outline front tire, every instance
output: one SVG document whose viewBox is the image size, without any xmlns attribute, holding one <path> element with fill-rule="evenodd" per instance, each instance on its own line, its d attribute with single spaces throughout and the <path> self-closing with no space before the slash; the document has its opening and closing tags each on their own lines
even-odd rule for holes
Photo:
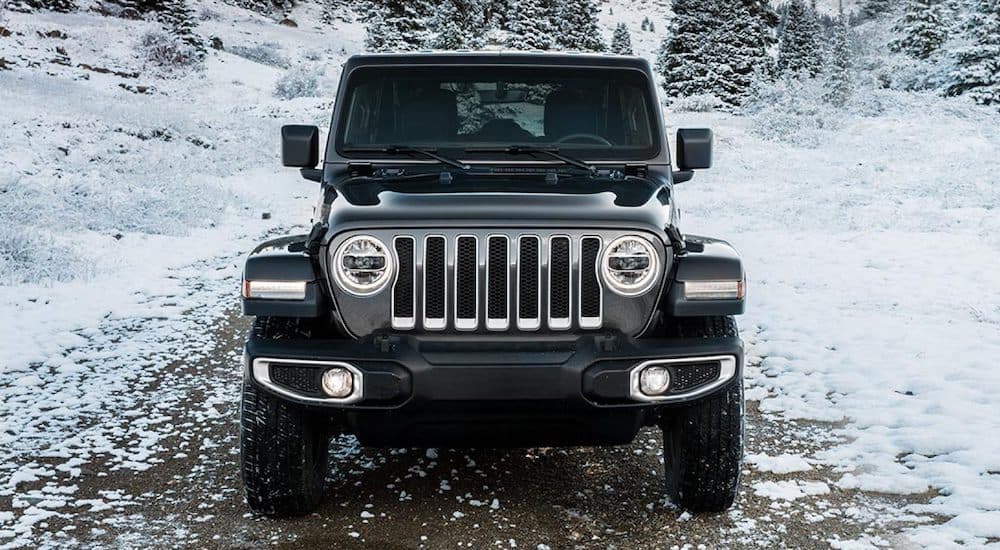
<svg viewBox="0 0 1000 550">
<path fill-rule="evenodd" d="M 666 411 L 661 422 L 663 432 L 665 469 L 668 494 L 674 503 L 683 508 L 695 512 L 721 512 L 732 506 L 738 494 L 743 462 L 744 407 L 742 379 L 737 379 L 724 388 L 689 405 Z M 735 320 L 731 317 L 683 319 L 683 325 L 675 328 L 685 337 L 730 337 L 738 335 Z"/>
<path fill-rule="evenodd" d="M 300 516 L 314 511 L 322 502 L 325 478 L 328 468 L 329 428 L 323 417 L 294 404 L 282 400 L 259 388 L 252 381 L 244 380 L 243 387 L 241 417 L 241 470 L 247 503 L 253 512 L 274 517 Z M 287 324 L 274 319 L 258 319 L 253 328 L 258 335 L 270 338 L 289 338 L 299 335 Z"/>
</svg>

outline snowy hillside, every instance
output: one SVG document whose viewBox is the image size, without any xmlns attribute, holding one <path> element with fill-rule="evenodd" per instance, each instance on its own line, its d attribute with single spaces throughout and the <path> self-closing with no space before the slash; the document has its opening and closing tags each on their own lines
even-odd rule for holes
<svg viewBox="0 0 1000 550">
<path fill-rule="evenodd" d="M 238 387 L 205 388 L 175 372 L 169 380 L 186 381 L 152 398 L 132 390 L 152 383 L 184 353 L 198 359 L 197 375 L 231 383 L 238 374 L 237 287 L 242 256 L 267 234 L 301 231 L 310 220 L 316 185 L 279 166 L 277 132 L 282 123 L 326 124 L 343 59 L 365 49 L 366 25 L 349 6 L 326 24 L 321 4 L 299 3 L 287 13 L 265 15 L 218 1 L 188 1 L 206 50 L 200 63 L 162 64 L 162 56 L 178 52 L 157 22 L 104 16 L 94 10 L 0 12 L 0 319 L 0 547 L 143 546 L 154 532 L 156 545 L 221 545 L 190 536 L 202 523 L 221 533 L 233 525 L 212 523 L 212 513 L 129 522 L 144 494 L 163 488 L 136 486 L 134 478 L 163 481 L 188 456 L 232 456 L 234 441 L 208 437 L 184 451 L 172 447 L 202 421 L 232 428 Z M 780 82 L 757 89 L 738 110 L 701 112 L 699 100 L 665 108 L 669 128 L 711 126 L 716 136 L 716 167 L 677 187 L 684 231 L 726 237 L 744 254 L 749 274 L 749 307 L 740 324 L 748 346 L 748 404 L 762 424 L 777 426 L 781 451 L 752 446 L 745 494 L 763 501 L 705 521 L 677 513 L 643 545 L 787 545 L 785 522 L 821 525 L 807 540 L 821 547 L 994 546 L 1000 538 L 1000 417 L 996 414 L 1000 375 L 991 365 L 1000 347 L 1000 112 L 964 97 L 946 97 L 930 84 L 914 91 L 886 88 L 879 75 L 925 84 L 946 71 L 945 57 L 917 61 L 886 49 L 896 19 L 885 18 L 852 26 L 853 95 L 840 106 L 830 105 L 822 82 Z M 600 38 L 610 45 L 615 27 L 624 22 L 636 54 L 654 61 L 672 18 L 667 0 L 598 2 Z M 562 547 L 614 532 L 592 525 L 586 535 L 550 541 L 528 525 L 536 513 L 506 524 L 497 542 Z M 379 526 L 377 517 L 352 505 L 353 521 L 328 540 L 350 541 Z M 363 471 L 400 460 L 406 450 L 370 455 L 349 446 L 340 460 L 364 460 Z M 469 498 L 445 496 L 460 514 L 504 513 Z M 216 503 L 232 496 L 230 492 L 194 484 L 178 489 Z M 117 485 L 95 497 L 82 488 L 109 473 Z M 281 524 L 270 542 L 295 544 L 295 525 Z M 464 460 L 448 476 L 478 479 L 475 461 Z M 400 478 L 436 459 L 429 453 L 401 466 Z M 568 521 L 599 522 L 566 503 Z M 660 497 L 643 495 L 657 514 L 673 510 Z M 246 547 L 269 542 L 263 536 L 230 541 Z M 191 418 L 167 418 L 169 411 L 191 406 Z M 264 528 L 236 514 L 241 529 Z M 836 14 L 835 2 L 819 2 L 822 12 Z M 850 527 L 826 532 L 830 518 Z M 462 518 L 446 510 L 448 526 Z"/>
</svg>

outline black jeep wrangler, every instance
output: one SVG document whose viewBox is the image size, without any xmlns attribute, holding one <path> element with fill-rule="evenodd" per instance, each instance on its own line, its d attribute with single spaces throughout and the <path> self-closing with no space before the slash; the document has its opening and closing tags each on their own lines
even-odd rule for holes
<svg viewBox="0 0 1000 550">
<path fill-rule="evenodd" d="M 671 162 L 652 71 L 642 58 L 581 54 L 424 53 L 355 56 L 344 67 L 322 163 L 319 154 L 320 131 L 312 125 L 282 128 L 282 161 L 321 186 L 311 232 L 262 243 L 246 260 L 242 290 L 244 314 L 257 317 L 246 345 L 241 427 L 242 473 L 248 503 L 255 512 L 277 516 L 310 513 L 322 500 L 331 437 L 347 433 L 367 446 L 480 447 L 627 445 L 644 425 L 662 427 L 668 494 L 680 506 L 693 511 L 720 511 L 734 503 L 741 472 L 743 427 L 742 345 L 733 316 L 744 311 L 745 275 L 739 256 L 725 241 L 680 233 L 674 186 L 711 164 L 712 133 L 702 128 L 677 131 L 675 164 Z"/>
</svg>

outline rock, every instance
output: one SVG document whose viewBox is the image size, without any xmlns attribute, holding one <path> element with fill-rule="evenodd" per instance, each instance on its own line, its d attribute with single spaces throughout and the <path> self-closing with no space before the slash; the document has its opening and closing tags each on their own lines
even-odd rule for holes
<svg viewBox="0 0 1000 550">
<path fill-rule="evenodd" d="M 271 213 L 269 212 L 263 212 L 261 215 L 261 219 L 263 220 L 267 220 L 271 219 Z"/>
<path fill-rule="evenodd" d="M 141 14 L 134 8 L 128 7 L 121 10 L 118 15 L 122 18 L 126 19 L 137 20 L 141 19 Z"/>
<path fill-rule="evenodd" d="M 283 25 L 289 27 L 294 27 L 292 28 L 298 27 L 297 23 L 294 20 L 287 18 L 280 20 L 278 24 Z"/>
<path fill-rule="evenodd" d="M 223 42 L 221 38 L 214 36 L 211 38 L 210 45 L 213 49 L 220 50 L 224 50 Z"/>
</svg>

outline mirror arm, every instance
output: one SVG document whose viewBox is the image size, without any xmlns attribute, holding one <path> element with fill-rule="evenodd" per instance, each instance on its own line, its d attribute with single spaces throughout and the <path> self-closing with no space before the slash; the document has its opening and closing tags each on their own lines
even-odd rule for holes
<svg viewBox="0 0 1000 550">
<path fill-rule="evenodd" d="M 299 170 L 301 175 L 304 179 L 316 182 L 322 182 L 323 171 L 322 169 L 310 168 L 303 168 Z"/>
<path fill-rule="evenodd" d="M 694 175 L 694 170 L 681 170 L 679 171 L 672 171 L 672 179 L 674 184 L 682 183 L 688 181 L 692 179 Z"/>
</svg>

